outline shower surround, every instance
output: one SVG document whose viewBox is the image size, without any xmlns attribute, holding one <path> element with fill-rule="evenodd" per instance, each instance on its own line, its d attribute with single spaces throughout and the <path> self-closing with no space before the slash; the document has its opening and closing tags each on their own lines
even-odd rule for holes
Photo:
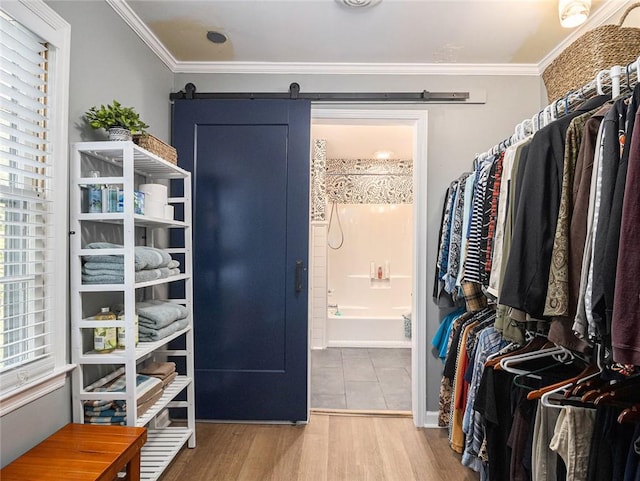
<svg viewBox="0 0 640 481">
<path fill-rule="evenodd" d="M 413 175 L 411 160 L 345 159 L 326 159 L 326 141 L 318 139 L 313 144 L 311 221 L 311 342 L 313 348 L 338 347 L 407 347 L 411 343 L 406 334 L 404 315 L 411 312 L 413 215 L 412 207 Z M 328 245 L 337 246 L 340 240 L 337 218 L 339 215 L 345 243 L 337 250 L 330 249 Z M 332 221 L 330 226 L 331 208 L 336 203 Z M 338 314 L 335 309 L 327 306 L 338 304 Z"/>
<path fill-rule="evenodd" d="M 338 204 L 336 208 L 341 220 L 345 240 L 340 250 L 328 249 L 328 306 L 337 305 L 337 309 L 329 307 L 326 328 L 326 345 L 330 347 L 408 347 L 411 341 L 405 336 L 403 315 L 411 313 L 413 216 L 411 204 Z M 337 226 L 336 213 L 328 233 L 328 246 L 335 245 Z"/>
</svg>

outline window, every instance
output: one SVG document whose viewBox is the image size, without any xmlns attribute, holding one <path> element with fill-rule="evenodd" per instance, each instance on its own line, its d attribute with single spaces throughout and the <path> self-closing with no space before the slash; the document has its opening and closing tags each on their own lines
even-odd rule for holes
<svg viewBox="0 0 640 481">
<path fill-rule="evenodd" d="M 65 93 L 61 86 L 68 84 L 68 25 L 42 3 L 22 0 L 4 3 L 0 10 L 0 383 L 0 416 L 22 404 L 21 398 L 31 400 L 35 394 L 47 392 L 64 382 L 64 367 L 66 363 L 66 305 L 67 265 L 66 220 L 67 200 L 66 189 L 67 153 Z M 33 391 L 33 387 L 48 383 L 48 391 Z M 60 36 L 60 26 L 67 33 Z"/>
</svg>

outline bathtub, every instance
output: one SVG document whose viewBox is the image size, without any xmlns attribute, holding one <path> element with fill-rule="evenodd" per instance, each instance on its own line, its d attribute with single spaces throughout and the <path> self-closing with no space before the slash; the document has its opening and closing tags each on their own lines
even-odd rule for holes
<svg viewBox="0 0 640 481">
<path fill-rule="evenodd" d="M 339 315 L 336 315 L 336 308 L 328 308 L 326 328 L 326 339 L 327 347 L 373 347 L 404 348 L 411 347 L 411 340 L 405 337 L 405 320 L 402 314 L 408 313 L 411 309 L 405 306 L 390 309 L 382 313 L 373 312 L 368 307 L 352 306 L 339 307 Z"/>
</svg>

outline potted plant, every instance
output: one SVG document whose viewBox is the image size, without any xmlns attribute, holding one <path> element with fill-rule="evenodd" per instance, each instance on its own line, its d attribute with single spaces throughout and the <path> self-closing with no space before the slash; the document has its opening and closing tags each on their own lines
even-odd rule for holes
<svg viewBox="0 0 640 481">
<path fill-rule="evenodd" d="M 85 114 L 85 117 L 91 127 L 95 129 L 102 128 L 109 132 L 109 140 L 131 140 L 132 134 L 143 133 L 149 126 L 141 120 L 138 113 L 131 107 L 123 107 L 118 101 L 114 100 L 111 104 L 91 107 Z"/>
</svg>

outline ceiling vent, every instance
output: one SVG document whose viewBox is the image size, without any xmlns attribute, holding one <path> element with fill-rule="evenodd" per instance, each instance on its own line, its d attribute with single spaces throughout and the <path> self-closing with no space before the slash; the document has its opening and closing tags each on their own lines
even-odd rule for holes
<svg viewBox="0 0 640 481">
<path fill-rule="evenodd" d="M 336 0 L 338 3 L 348 7 L 357 8 L 365 8 L 372 7 L 380 3 L 383 0 Z"/>
</svg>

